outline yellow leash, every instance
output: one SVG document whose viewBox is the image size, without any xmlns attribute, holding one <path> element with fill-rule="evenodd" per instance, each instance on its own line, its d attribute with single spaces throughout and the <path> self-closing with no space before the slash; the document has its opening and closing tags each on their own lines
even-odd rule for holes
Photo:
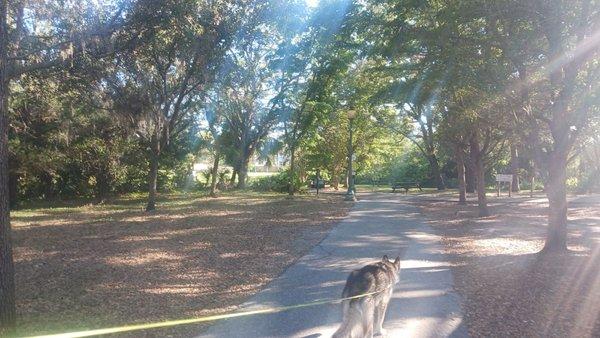
<svg viewBox="0 0 600 338">
<path fill-rule="evenodd" d="M 100 329 L 82 331 L 38 336 L 31 336 L 25 338 L 73 338 L 94 336 L 98 335 L 118 333 L 132 331 L 175 326 L 189 324 L 212 321 L 245 316 L 283 312 L 288 310 L 314 306 L 318 305 L 339 303 L 345 300 L 351 300 L 366 297 L 380 292 L 382 290 L 354 296 L 337 299 L 322 300 L 306 303 L 288 306 L 263 309 L 225 314 L 185 319 L 133 325 Z"/>
</svg>

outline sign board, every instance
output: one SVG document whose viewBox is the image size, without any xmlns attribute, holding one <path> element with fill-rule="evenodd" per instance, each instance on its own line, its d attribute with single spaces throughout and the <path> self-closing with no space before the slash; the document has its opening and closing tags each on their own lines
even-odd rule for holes
<svg viewBox="0 0 600 338">
<path fill-rule="evenodd" d="M 511 174 L 498 174 L 496 175 L 497 189 L 497 195 L 499 198 L 500 194 L 500 189 L 501 183 L 505 182 L 509 183 L 509 188 L 508 193 L 509 191 L 509 197 L 511 197 L 512 185 L 513 175 Z"/>
<path fill-rule="evenodd" d="M 499 182 L 512 182 L 513 178 L 513 175 L 511 174 L 497 174 L 496 177 L 496 181 Z"/>
</svg>

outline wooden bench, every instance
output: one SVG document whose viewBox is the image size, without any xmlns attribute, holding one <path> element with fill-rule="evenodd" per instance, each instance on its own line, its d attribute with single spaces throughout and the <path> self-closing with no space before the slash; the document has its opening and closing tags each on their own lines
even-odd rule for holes
<svg viewBox="0 0 600 338">
<path fill-rule="evenodd" d="M 396 192 L 396 189 L 404 189 L 406 194 L 407 194 L 410 188 L 418 188 L 422 193 L 422 188 L 419 182 L 405 181 L 407 182 L 396 182 L 392 184 L 393 193 L 394 192 Z"/>
</svg>

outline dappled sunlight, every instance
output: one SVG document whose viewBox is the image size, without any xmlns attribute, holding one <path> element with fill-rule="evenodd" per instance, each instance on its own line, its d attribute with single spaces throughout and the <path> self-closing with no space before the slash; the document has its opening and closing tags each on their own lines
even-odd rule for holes
<svg viewBox="0 0 600 338">
<path fill-rule="evenodd" d="M 379 242 L 384 242 L 388 244 L 390 239 L 388 238 L 383 237 L 379 237 L 379 239 L 378 240 L 368 241 L 360 241 L 362 242 L 354 241 L 348 241 L 340 242 L 338 246 L 338 247 L 347 249 L 349 248 L 353 248 L 368 247 L 372 245 L 376 245 L 378 241 Z M 404 244 L 403 242 L 399 241 L 396 242 L 400 245 Z"/>
<path fill-rule="evenodd" d="M 196 197 L 168 198 L 160 202 L 157 212 L 145 213 L 135 203 L 126 205 L 110 204 L 53 210 L 50 214 L 46 209 L 24 210 L 15 213 L 14 230 L 17 271 L 18 303 L 23 314 L 22 323 L 33 329 L 42 322 L 37 318 L 44 317 L 44 330 L 58 331 L 64 326 L 75 327 L 85 317 L 91 321 L 89 327 L 154 320 L 230 310 L 244 298 L 257 291 L 323 238 L 334 223 L 345 216 L 349 206 L 331 196 L 289 202 L 281 195 L 262 197 L 256 194 L 240 203 L 243 193 L 241 197 L 231 196 L 214 199 Z"/>
<path fill-rule="evenodd" d="M 38 250 L 33 248 L 26 247 L 22 248 L 15 248 L 14 253 L 16 262 L 21 262 L 34 261 L 35 259 L 34 267 L 38 268 L 46 264 L 43 260 L 48 258 L 59 254 L 58 250 Z"/>
<path fill-rule="evenodd" d="M 375 210 L 365 210 L 357 211 L 354 213 L 358 216 L 361 216 L 373 214 L 379 215 L 384 214 L 395 214 L 395 210 L 393 209 L 379 209 Z"/>
<path fill-rule="evenodd" d="M 485 256 L 494 254 L 511 255 L 519 255 L 535 253 L 541 250 L 543 246 L 543 240 L 527 240 L 518 238 L 514 238 L 501 238 L 479 239 L 475 239 L 470 243 L 473 247 L 469 250 L 476 255 Z"/>
<path fill-rule="evenodd" d="M 370 203 L 359 202 L 332 232 L 308 254 L 287 269 L 285 273 L 243 305 L 243 309 L 285 306 L 325 299 L 335 299 L 340 296 L 349 272 L 379 260 L 384 254 L 401 257 L 400 283 L 396 286 L 384 326 L 394 335 L 417 336 L 437 326 L 436 332 L 449 333 L 458 330 L 462 333 L 459 304 L 452 288 L 451 263 L 446 261 L 440 242 L 440 237 L 435 234 L 433 229 L 423 223 L 422 218 L 414 207 L 399 203 L 392 207 L 384 196 L 372 194 L 368 198 Z M 330 335 L 338 327 L 340 319 L 340 304 L 327 304 L 304 309 L 295 309 L 259 318 L 252 317 L 217 323 L 202 337 L 240 336 L 323 337 Z"/>
<path fill-rule="evenodd" d="M 236 251 L 238 252 L 233 252 L 223 253 L 219 254 L 219 257 L 226 259 L 240 258 L 246 256 L 252 255 L 255 253 L 248 251 Z M 280 254 L 271 254 L 274 256 L 281 256 L 285 255 L 282 253 L 278 253 Z"/>
<path fill-rule="evenodd" d="M 141 212 L 137 215 L 120 219 L 120 221 L 127 222 L 143 222 L 151 220 L 157 221 L 164 220 L 185 219 L 190 217 L 199 216 L 199 217 L 203 216 L 220 217 L 240 215 L 249 213 L 249 211 L 218 211 L 210 212 L 199 210 L 198 211 L 194 210 L 186 211 L 188 210 L 180 210 L 174 214 L 158 212 L 154 214 L 149 214 Z"/>
<path fill-rule="evenodd" d="M 179 235 L 192 234 L 201 231 L 211 230 L 211 228 L 204 228 L 200 229 L 190 229 L 176 230 L 160 233 L 149 235 L 136 235 L 124 236 L 120 238 L 113 239 L 112 241 L 116 243 L 138 242 L 149 241 L 158 241 L 171 239 L 170 238 L 175 235 Z M 96 239 L 97 237 L 91 237 Z"/>
<path fill-rule="evenodd" d="M 574 318 L 568 320 L 575 320 L 578 325 L 573 328 L 574 335 L 580 335 L 584 332 L 593 332 L 595 322 L 600 315 L 600 305 L 597 301 L 600 296 L 600 289 L 598 285 L 600 281 L 600 270 L 597 263 L 600 259 L 600 247 L 596 247 L 593 251 L 589 259 L 570 262 L 569 273 L 557 276 L 556 287 L 552 287 L 553 295 L 547 300 L 553 305 L 546 308 L 545 314 L 550 320 L 543 322 L 545 334 L 553 331 L 555 323 L 565 320 L 564 315 L 565 309 L 573 313 Z M 547 257 L 545 259 L 547 264 L 552 264 L 564 260 L 564 257 Z"/>
<path fill-rule="evenodd" d="M 109 265 L 141 266 L 160 262 L 160 264 L 166 267 L 179 264 L 184 257 L 173 252 L 167 252 L 147 249 L 142 251 L 133 252 L 126 256 L 113 256 L 104 260 Z"/>
<path fill-rule="evenodd" d="M 21 228 L 22 229 L 26 229 L 44 227 L 69 226 L 68 225 L 72 226 L 76 226 L 81 222 L 78 220 L 59 219 L 48 221 L 45 216 L 42 220 L 38 221 L 34 221 L 20 222 L 19 221 L 13 222 L 13 227 L 17 229 Z M 52 216 L 47 217 L 52 219 Z"/>
<path fill-rule="evenodd" d="M 597 301 L 600 299 L 600 270 L 596 266 L 586 266 L 586 272 L 592 274 L 590 282 L 591 286 L 588 290 L 588 294 L 584 298 L 583 302 L 579 303 L 577 307 L 579 312 L 576 317 L 575 327 L 583 327 L 588 329 L 593 332 L 595 328 L 596 322 L 600 316 L 600 302 Z M 600 258 L 600 245 L 592 253 L 592 259 L 587 263 L 597 265 Z M 570 335 L 576 335 L 580 333 L 577 331 L 573 330 Z"/>
<path fill-rule="evenodd" d="M 431 317 L 419 316 L 419 317 L 392 324 L 387 326 L 392 329 L 397 328 L 394 332 L 397 332 L 399 336 L 403 336 L 410 337 L 414 336 L 425 337 L 435 337 L 439 335 L 438 330 L 443 327 L 447 332 L 452 332 L 460 326 L 462 322 L 462 318 L 447 318 Z"/>
<path fill-rule="evenodd" d="M 550 74 L 582 57 L 597 48 L 600 43 L 600 31 L 592 31 L 594 34 L 582 40 L 579 40 L 573 49 L 560 54 L 548 61 L 550 62 L 536 69 L 532 70 L 532 75 L 526 79 L 528 81 L 518 81 L 513 85 L 508 87 L 506 91 L 526 89 L 530 87 L 533 87 L 546 79 Z"/>
<path fill-rule="evenodd" d="M 600 242 L 598 236 L 600 229 L 600 209 L 594 204 L 597 199 L 590 198 L 588 202 L 573 198 L 569 212 L 568 255 L 540 255 L 546 235 L 547 209 L 547 199 L 518 199 L 498 201 L 492 198 L 489 204 L 494 204 L 495 217 L 480 219 L 473 213 L 456 214 L 452 223 L 443 220 L 446 215 L 452 215 L 456 209 L 472 209 L 476 206 L 457 206 L 450 201 L 441 201 L 423 206 L 433 225 L 443 233 L 446 249 L 453 259 L 457 289 L 466 297 L 465 310 L 472 315 L 469 320 L 477 321 L 479 330 L 476 334 L 485 336 L 500 332 L 515 336 L 546 336 L 558 333 L 562 336 L 589 336 L 595 329 L 600 313 L 600 307 L 597 301 L 600 297 Z M 502 317 L 507 322 L 519 322 L 519 326 L 507 326 L 496 319 Z"/>
<path fill-rule="evenodd" d="M 55 332 L 110 327 L 66 336 L 117 335 L 121 337 L 280 337 L 325 338 L 337 329 L 356 332 L 358 320 L 348 309 L 374 319 L 372 306 L 388 306 L 384 326 L 392 337 L 600 337 L 600 0 L 496 1 L 263 0 L 117 1 L 2 0 L 0 11 L 0 309 L 0 336 L 36 336 Z M 361 335 L 386 336 L 379 322 Z"/>
<path fill-rule="evenodd" d="M 410 231 L 406 231 L 405 234 L 410 237 L 413 238 L 417 239 L 421 241 L 430 242 L 437 242 L 441 239 L 438 235 L 430 233 L 420 232 Z"/>
<path fill-rule="evenodd" d="M 177 287 L 163 286 L 159 286 L 155 288 L 149 288 L 141 289 L 141 291 L 146 293 L 159 295 L 166 294 L 177 294 L 189 296 L 195 295 L 204 291 L 200 288 L 187 286 L 188 287 Z"/>
<path fill-rule="evenodd" d="M 432 268 L 443 267 L 448 267 L 448 262 L 433 261 L 413 260 L 402 260 L 401 265 L 401 270 L 412 269 Z"/>
<path fill-rule="evenodd" d="M 434 297 L 438 297 L 443 296 L 447 294 L 447 290 L 409 290 L 405 291 L 403 290 L 402 292 L 398 294 L 394 294 L 392 298 L 395 299 L 411 298 Z"/>
</svg>

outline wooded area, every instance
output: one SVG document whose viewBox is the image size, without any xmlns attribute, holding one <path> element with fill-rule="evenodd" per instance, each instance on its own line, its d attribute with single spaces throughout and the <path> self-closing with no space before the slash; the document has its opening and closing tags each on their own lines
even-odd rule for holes
<svg viewBox="0 0 600 338">
<path fill-rule="evenodd" d="M 465 203 L 467 194 L 477 192 L 479 217 L 490 216 L 485 190 L 494 185 L 494 174 L 513 174 L 513 189 L 543 189 L 549 201 L 548 232 L 543 252 L 567 251 L 567 193 L 599 192 L 600 182 L 600 2 L 596 0 L 480 0 L 376 1 L 322 0 L 309 6 L 305 0 L 122 0 L 102 1 L 0 0 L 0 326 L 10 332 L 16 321 L 10 210 L 37 201 L 84 199 L 100 203 L 113 196 L 135 192 L 147 193 L 146 212 L 159 208 L 157 193 L 181 190 L 207 190 L 214 198 L 227 189 L 271 190 L 292 195 L 304 191 L 317 170 L 336 191 L 348 178 L 349 119 L 353 134 L 351 141 L 357 183 L 414 181 L 439 190 L 458 189 L 458 203 Z M 285 168 L 275 175 L 252 179 L 247 176 L 256 168 L 255 159 L 268 167 L 280 158 Z M 205 161 L 211 165 L 201 176 L 191 177 L 195 163 Z"/>
</svg>

